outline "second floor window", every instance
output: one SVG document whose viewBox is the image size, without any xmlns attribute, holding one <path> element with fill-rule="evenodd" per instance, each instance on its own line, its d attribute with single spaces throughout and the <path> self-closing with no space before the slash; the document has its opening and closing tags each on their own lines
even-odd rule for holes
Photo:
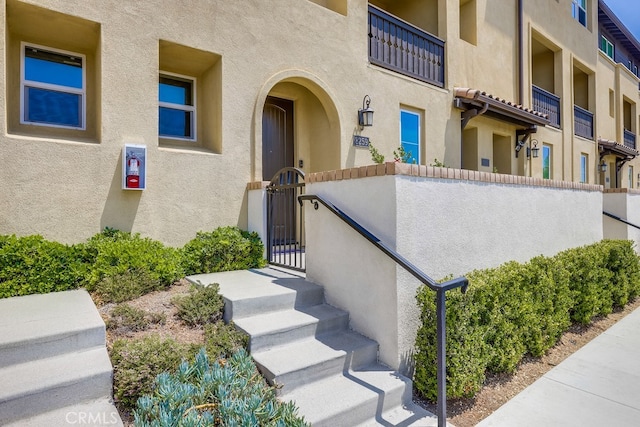
<svg viewBox="0 0 640 427">
<path fill-rule="evenodd" d="M 586 27 L 587 25 L 587 13 L 586 0 L 572 0 L 572 14 L 573 18 L 577 20 L 581 24 Z"/>
<path fill-rule="evenodd" d="M 195 140 L 196 133 L 195 80 L 187 77 L 174 74 L 162 73 L 159 79 L 159 133 L 160 137 L 188 140 Z"/>
<path fill-rule="evenodd" d="M 84 56 L 82 55 L 41 46 L 22 44 L 21 94 L 21 123 L 78 129 L 85 129 L 85 112 L 86 96 Z"/>
<path fill-rule="evenodd" d="M 588 181 L 588 155 L 583 153 L 582 152 L 580 159 L 580 182 L 583 183 L 587 183 Z"/>
<path fill-rule="evenodd" d="M 608 56 L 613 60 L 614 58 L 614 46 L 606 37 L 602 36 L 601 35 L 600 46 L 600 50 L 601 50 Z"/>
</svg>

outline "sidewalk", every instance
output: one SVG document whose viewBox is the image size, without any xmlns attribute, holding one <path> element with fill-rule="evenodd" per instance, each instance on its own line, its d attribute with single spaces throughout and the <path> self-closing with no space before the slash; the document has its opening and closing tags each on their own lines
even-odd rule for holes
<svg viewBox="0 0 640 427">
<path fill-rule="evenodd" d="M 624 318 L 580 349 L 481 422 L 478 426 L 530 427 L 553 426 L 640 426 L 640 307 Z"/>
</svg>

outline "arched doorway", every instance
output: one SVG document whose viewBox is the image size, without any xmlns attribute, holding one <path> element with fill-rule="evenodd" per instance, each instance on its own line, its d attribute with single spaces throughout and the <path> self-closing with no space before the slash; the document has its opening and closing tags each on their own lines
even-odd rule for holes
<svg viewBox="0 0 640 427">
<path fill-rule="evenodd" d="M 341 168 L 341 159 L 342 155 L 340 121 L 338 113 L 329 90 L 323 82 L 307 72 L 296 70 L 288 70 L 272 77 L 263 87 L 259 94 L 256 106 L 253 175 L 257 180 L 269 181 L 273 178 L 273 174 L 283 167 L 296 167 L 306 173 L 311 173 L 337 169 Z"/>
<path fill-rule="evenodd" d="M 302 209 L 296 197 L 304 191 L 304 175 L 308 173 L 339 169 L 341 165 L 340 123 L 336 107 L 328 90 L 319 79 L 305 72 L 288 71 L 271 78 L 259 95 L 256 114 L 256 141 L 254 155 L 254 176 L 271 183 L 267 188 L 267 250 L 270 263 L 304 270 L 304 218 Z"/>
</svg>

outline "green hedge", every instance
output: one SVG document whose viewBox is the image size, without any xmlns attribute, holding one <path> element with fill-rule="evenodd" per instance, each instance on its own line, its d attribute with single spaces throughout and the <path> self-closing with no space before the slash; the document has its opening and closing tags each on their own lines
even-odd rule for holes
<svg viewBox="0 0 640 427">
<path fill-rule="evenodd" d="M 257 233 L 244 231 L 236 227 L 221 227 L 211 232 L 198 232 L 195 237 L 182 248 L 184 268 L 187 274 L 194 274 L 245 269 L 262 267 L 266 264 L 263 255 L 264 247 Z"/>
<path fill-rule="evenodd" d="M 84 252 L 77 247 L 45 240 L 42 236 L 37 235 L 21 237 L 2 235 L 0 239 L 0 298 L 25 295 L 36 293 L 44 293 L 74 289 L 81 285 L 88 267 L 84 261 Z"/>
<path fill-rule="evenodd" d="M 466 294 L 456 291 L 447 293 L 447 395 L 451 398 L 474 396 L 482 386 L 486 372 L 513 372 L 525 354 L 540 356 L 552 347 L 573 322 L 588 324 L 595 316 L 608 314 L 616 307 L 622 306 L 640 294 L 640 261 L 634 250 L 632 241 L 604 240 L 596 244 L 564 251 L 553 257 L 537 257 L 526 263 L 509 262 L 497 268 L 473 271 L 467 275 L 470 285 Z M 428 399 L 436 400 L 436 332 L 435 293 L 425 286 L 418 290 L 417 298 L 421 313 L 421 324 L 416 341 L 416 366 L 414 383 L 418 391 Z"/>
<path fill-rule="evenodd" d="M 84 285 L 89 291 L 93 291 L 106 279 L 116 277 L 125 277 L 133 272 L 136 279 L 145 283 L 138 296 L 150 291 L 168 286 L 183 276 L 180 254 L 177 249 L 165 246 L 161 242 L 135 234 L 128 233 L 110 229 L 106 229 L 79 246 L 84 249 L 89 267 Z"/>
<path fill-rule="evenodd" d="M 263 246 L 257 234 L 243 231 L 236 227 L 222 227 L 210 232 L 200 232 L 182 248 L 167 247 L 158 241 L 133 234 L 108 228 L 83 243 L 70 245 L 49 241 L 38 235 L 21 237 L 0 235 L 0 298 L 73 289 L 84 287 L 95 293 L 105 302 L 121 302 L 129 300 L 154 290 L 166 288 L 185 274 L 245 269 L 264 266 Z"/>
</svg>

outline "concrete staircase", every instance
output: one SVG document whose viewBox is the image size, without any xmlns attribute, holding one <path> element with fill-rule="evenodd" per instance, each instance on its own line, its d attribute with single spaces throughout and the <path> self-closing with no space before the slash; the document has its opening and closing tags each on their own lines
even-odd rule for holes
<svg viewBox="0 0 640 427">
<path fill-rule="evenodd" d="M 122 422 L 111 400 L 112 386 L 112 367 L 105 345 L 105 325 L 88 293 L 83 290 L 10 298 L 0 300 L 0 426 L 40 426 L 99 425 L 122 426 Z"/>
<path fill-rule="evenodd" d="M 189 277 L 190 281 L 203 284 L 218 283 L 225 300 L 225 318 L 250 335 L 250 351 L 260 370 L 270 384 L 278 384 L 281 400 L 294 400 L 302 415 L 314 426 L 368 426 L 373 425 L 396 426 L 437 426 L 437 418 L 412 402 L 412 382 L 377 361 L 378 343 L 348 329 L 349 319 L 348 313 L 326 304 L 322 287 L 306 281 L 302 275 L 271 268 L 266 269 L 198 275 Z"/>
</svg>

